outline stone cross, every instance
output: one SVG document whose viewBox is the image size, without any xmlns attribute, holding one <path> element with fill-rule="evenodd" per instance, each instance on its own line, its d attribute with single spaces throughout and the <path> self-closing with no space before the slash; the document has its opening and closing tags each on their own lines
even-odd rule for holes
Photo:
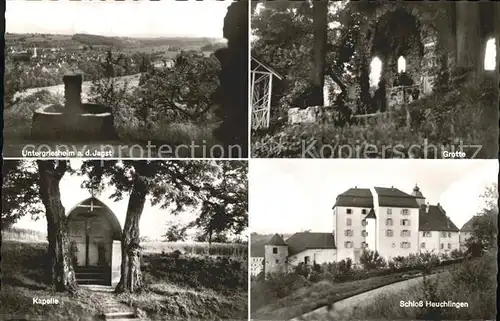
<svg viewBox="0 0 500 321">
<path fill-rule="evenodd" d="M 81 94 L 82 88 L 83 78 L 81 74 L 72 74 L 70 75 L 65 75 L 63 78 L 64 83 L 65 107 L 65 112 L 73 114 L 81 114 L 82 112 Z"/>
</svg>

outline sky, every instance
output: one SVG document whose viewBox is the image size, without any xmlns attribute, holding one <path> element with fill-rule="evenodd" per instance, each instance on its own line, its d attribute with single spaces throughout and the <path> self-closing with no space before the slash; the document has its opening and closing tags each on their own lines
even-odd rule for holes
<svg viewBox="0 0 500 321">
<path fill-rule="evenodd" d="M 353 187 L 368 188 L 375 186 L 397 188 L 407 193 L 411 193 L 416 183 L 430 205 L 441 204 L 450 218 L 459 228 L 475 214 L 476 214 L 483 204 L 479 197 L 484 191 L 485 187 L 497 182 L 498 172 L 498 160 L 392 160 L 388 159 L 380 160 L 348 159 L 331 160 L 321 159 L 294 160 L 274 159 L 254 159 L 250 162 L 249 173 L 249 221 L 250 231 L 262 234 L 281 233 L 293 233 L 308 230 L 312 232 L 331 232 L 333 225 L 332 208 L 338 195 Z"/>
<path fill-rule="evenodd" d="M 146 236 L 152 239 L 161 239 L 161 237 L 166 231 L 168 222 L 190 223 L 195 217 L 194 213 L 190 212 L 181 213 L 175 216 L 168 210 L 159 209 L 159 207 L 152 207 L 150 203 L 146 202 L 141 218 L 139 227 L 141 236 Z M 61 201 L 67 213 L 77 204 L 91 196 L 90 192 L 80 187 L 85 177 L 65 174 L 60 183 Z M 113 212 L 116 216 L 122 228 L 123 228 L 125 220 L 128 202 L 128 198 L 126 195 L 123 200 L 116 202 L 108 198 L 113 191 L 112 187 L 104 190 L 101 195 L 96 195 L 96 197 L 107 205 Z M 35 221 L 28 215 L 21 218 L 13 227 L 29 229 L 43 232 L 47 232 L 47 221 L 43 216 L 39 220 Z M 80 167 L 81 161 L 75 160 L 71 160 L 71 167 L 75 169 Z"/>
<path fill-rule="evenodd" d="M 65 0 L 47 1 L 6 0 L 6 32 L 15 33 L 40 33 L 67 34 L 84 33 L 108 36 L 133 37 L 206 37 L 223 38 L 223 22 L 228 7 L 232 1 L 217 1 L 213 0 L 197 1 L 151 1 L 147 0 L 131 1 L 93 1 L 89 0 L 75 1 Z"/>
</svg>

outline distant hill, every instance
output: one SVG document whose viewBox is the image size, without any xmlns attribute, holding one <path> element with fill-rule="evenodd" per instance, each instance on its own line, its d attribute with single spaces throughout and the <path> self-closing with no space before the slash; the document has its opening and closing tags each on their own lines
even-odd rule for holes
<svg viewBox="0 0 500 321">
<path fill-rule="evenodd" d="M 97 46 L 107 46 L 119 49 L 124 48 L 168 46 L 185 49 L 218 48 L 224 46 L 225 39 L 202 37 L 115 37 L 91 34 L 80 33 L 72 35 L 42 34 L 28 34 L 6 33 L 5 36 L 6 46 L 20 46 L 25 45 L 43 47 L 60 47 Z"/>
</svg>

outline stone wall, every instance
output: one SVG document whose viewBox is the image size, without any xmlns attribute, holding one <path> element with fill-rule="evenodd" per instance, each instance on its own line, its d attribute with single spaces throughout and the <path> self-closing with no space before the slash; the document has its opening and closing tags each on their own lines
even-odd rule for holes
<svg viewBox="0 0 500 321">
<path fill-rule="evenodd" d="M 288 123 L 291 124 L 310 123 L 329 122 L 333 123 L 335 116 L 335 110 L 333 106 L 312 106 L 304 109 L 296 108 L 290 108 L 288 111 Z"/>
</svg>

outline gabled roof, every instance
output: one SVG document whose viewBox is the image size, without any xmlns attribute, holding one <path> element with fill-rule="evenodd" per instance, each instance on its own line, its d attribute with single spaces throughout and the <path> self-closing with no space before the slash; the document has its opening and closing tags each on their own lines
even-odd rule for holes
<svg viewBox="0 0 500 321">
<path fill-rule="evenodd" d="M 253 257 L 264 257 L 265 255 L 265 245 L 270 241 L 272 237 L 270 235 L 256 241 L 251 241 L 250 248 L 250 256 Z"/>
<path fill-rule="evenodd" d="M 252 62 L 251 70 L 253 71 L 258 69 L 259 68 L 263 68 L 274 75 L 276 77 L 281 80 L 283 79 L 283 76 L 274 69 L 271 67 L 261 59 L 257 57 L 255 53 L 251 53 L 251 64 Z"/>
<path fill-rule="evenodd" d="M 460 230 L 462 232 L 472 232 L 473 230 L 473 225 L 478 216 L 476 215 L 475 215 L 465 223 Z"/>
<path fill-rule="evenodd" d="M 334 208 L 337 206 L 350 207 L 358 207 L 373 208 L 373 198 L 370 189 L 360 188 L 351 188 L 341 194 L 337 196 L 336 202 Z"/>
<path fill-rule="evenodd" d="M 373 208 L 371 208 L 368 214 L 365 218 L 365 219 L 369 218 L 374 219 L 376 218 L 375 212 Z"/>
<path fill-rule="evenodd" d="M 309 249 L 336 249 L 333 233 L 325 233 L 303 232 L 293 234 L 290 238 L 287 239 L 288 247 L 288 251 L 289 255 L 293 255 Z"/>
<path fill-rule="evenodd" d="M 121 236 L 122 230 L 121 226 L 116 216 L 108 206 L 98 199 L 94 197 L 90 197 L 78 203 L 69 211 L 68 210 L 67 219 L 69 221 L 75 219 L 80 215 L 89 212 L 89 207 L 91 203 L 95 206 L 94 211 L 96 215 L 102 215 L 110 222 L 113 233 L 113 239 L 117 240 L 121 240 Z"/>
<path fill-rule="evenodd" d="M 286 246 L 287 244 L 279 234 L 276 234 L 264 245 Z"/>
<path fill-rule="evenodd" d="M 375 190 L 378 195 L 379 206 L 386 207 L 414 208 L 420 208 L 420 207 L 415 197 L 395 188 L 375 187 Z"/>
<path fill-rule="evenodd" d="M 419 212 L 419 231 L 441 231 L 458 232 L 459 230 L 457 227 L 446 214 L 440 205 L 421 205 Z M 428 206 L 428 211 L 426 210 Z"/>
</svg>

